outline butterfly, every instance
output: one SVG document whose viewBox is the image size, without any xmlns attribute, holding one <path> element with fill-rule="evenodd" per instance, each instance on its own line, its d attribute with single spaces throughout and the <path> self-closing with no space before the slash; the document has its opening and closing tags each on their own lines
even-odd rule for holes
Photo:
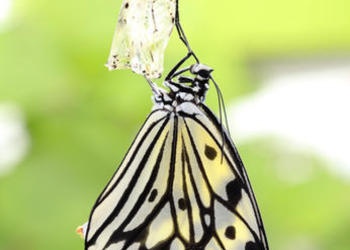
<svg viewBox="0 0 350 250">
<path fill-rule="evenodd" d="M 245 169 L 236 148 L 223 124 L 204 103 L 210 80 L 217 86 L 211 74 L 212 68 L 197 62 L 187 67 L 182 66 L 193 53 L 189 52 L 170 72 L 163 83 L 170 90 L 165 90 L 150 82 L 153 92 L 154 107 L 137 135 L 119 167 L 95 203 L 84 231 L 85 237 L 85 250 L 154 250 L 163 249 L 178 250 L 182 249 L 203 250 L 267 250 L 268 245 L 260 213 Z"/>
<path fill-rule="evenodd" d="M 106 65 L 110 70 L 119 69 L 131 69 L 136 73 L 151 79 L 160 77 L 163 70 L 164 52 L 167 46 L 174 25 L 177 8 L 177 0 L 124 0 L 122 4 L 108 60 Z"/>
</svg>

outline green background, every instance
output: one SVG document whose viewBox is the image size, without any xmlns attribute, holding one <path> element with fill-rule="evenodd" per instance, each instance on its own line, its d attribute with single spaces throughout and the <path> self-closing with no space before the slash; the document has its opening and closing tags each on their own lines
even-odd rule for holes
<svg viewBox="0 0 350 250">
<path fill-rule="evenodd" d="M 103 66 L 107 58 L 121 1 L 72 1 L 14 0 L 10 19 L 0 27 L 0 102 L 14 102 L 23 110 L 31 140 L 30 150 L 25 159 L 10 173 L 0 177 L 0 250 L 69 249 L 83 249 L 83 241 L 75 233 L 76 227 L 86 221 L 93 203 L 120 161 L 151 108 L 151 91 L 143 78 L 126 70 L 110 72 Z M 259 82 L 251 75 L 248 62 L 260 58 L 274 58 L 287 55 L 293 56 L 334 53 L 350 50 L 350 0 L 296 0 L 292 1 L 270 0 L 232 1 L 187 0 L 180 3 L 181 21 L 191 45 L 202 61 L 215 69 L 214 75 L 228 101 L 240 95 L 252 93 L 259 88 Z M 276 177 L 280 154 L 275 151 L 266 138 L 237 146 L 247 167 L 262 213 L 271 249 L 281 250 L 298 249 L 304 250 L 325 249 L 344 250 L 350 248 L 350 184 L 327 171 L 325 162 L 313 155 L 284 153 L 293 161 L 298 162 L 298 157 L 306 158 L 308 163 L 313 169 L 312 178 L 299 185 L 289 185 Z M 174 31 L 165 59 L 167 71 L 185 52 Z M 208 99 L 208 105 L 216 109 L 215 95 L 211 94 Z"/>
</svg>

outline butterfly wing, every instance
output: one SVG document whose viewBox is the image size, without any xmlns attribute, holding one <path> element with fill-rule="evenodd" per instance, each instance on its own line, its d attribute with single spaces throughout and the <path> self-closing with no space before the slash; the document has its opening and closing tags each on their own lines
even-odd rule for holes
<svg viewBox="0 0 350 250">
<path fill-rule="evenodd" d="M 87 250 L 156 249 L 267 249 L 261 221 L 254 197 L 242 163 L 233 145 L 210 110 L 205 105 L 198 106 L 192 103 L 184 103 L 180 112 L 157 110 L 153 111 L 138 134 L 121 165 L 97 201 L 91 214 L 88 226 L 85 245 Z"/>
<path fill-rule="evenodd" d="M 183 117 L 186 129 L 183 130 L 184 143 L 188 156 L 188 163 L 190 171 L 192 171 L 193 180 L 190 184 L 198 192 L 195 204 L 198 206 L 197 213 L 201 214 L 201 220 L 209 227 L 208 232 L 213 232 L 212 238 L 207 245 L 207 249 L 268 249 L 265 234 L 257 205 L 245 169 L 238 153 L 233 143 L 213 113 L 204 104 L 200 104 L 201 110 L 191 115 L 187 115 Z M 199 232 L 206 228 L 198 226 Z M 203 211 L 208 211 L 208 213 L 203 215 Z"/>
<path fill-rule="evenodd" d="M 159 157 L 167 157 L 163 153 L 166 146 L 169 146 L 169 125 L 164 111 L 152 112 L 139 132 L 120 166 L 96 202 L 91 213 L 87 230 L 85 241 L 85 249 L 91 250 L 108 249 L 131 249 L 128 245 L 133 245 L 131 241 L 137 242 L 137 238 L 140 233 L 135 227 L 135 218 L 137 221 L 137 225 L 140 229 L 144 223 L 145 217 L 150 214 L 154 204 L 146 206 L 149 201 L 156 201 L 159 196 L 152 191 L 151 187 L 159 184 L 158 193 L 164 192 L 168 178 L 169 172 L 166 168 L 159 168 L 162 161 L 171 161 Z M 142 218 L 137 217 L 137 213 L 142 208 Z"/>
</svg>

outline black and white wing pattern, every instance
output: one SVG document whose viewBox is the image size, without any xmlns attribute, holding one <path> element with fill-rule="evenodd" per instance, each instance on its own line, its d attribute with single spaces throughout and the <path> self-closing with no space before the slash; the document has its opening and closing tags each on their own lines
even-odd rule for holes
<svg viewBox="0 0 350 250">
<path fill-rule="evenodd" d="M 155 91 L 155 107 L 138 133 L 123 161 L 108 184 L 95 203 L 90 216 L 85 237 L 85 250 L 166 250 L 202 250 L 266 250 L 268 247 L 262 222 L 255 198 L 242 162 L 234 145 L 221 123 L 203 102 L 212 70 L 208 67 L 200 64 L 196 64 L 187 69 L 196 77 L 190 79 L 174 81 L 173 77 L 168 77 L 165 84 L 170 88 L 169 93 L 159 89 Z"/>
</svg>

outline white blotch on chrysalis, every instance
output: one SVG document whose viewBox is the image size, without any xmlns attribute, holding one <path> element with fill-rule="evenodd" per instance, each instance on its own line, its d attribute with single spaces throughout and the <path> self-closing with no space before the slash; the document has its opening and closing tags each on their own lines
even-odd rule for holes
<svg viewBox="0 0 350 250">
<path fill-rule="evenodd" d="M 112 44 L 108 61 L 106 65 L 110 70 L 121 69 L 130 69 L 136 73 L 151 79 L 160 77 L 162 73 L 163 69 L 164 53 L 174 25 L 176 6 L 176 0 L 124 0 L 119 15 Z"/>
</svg>

